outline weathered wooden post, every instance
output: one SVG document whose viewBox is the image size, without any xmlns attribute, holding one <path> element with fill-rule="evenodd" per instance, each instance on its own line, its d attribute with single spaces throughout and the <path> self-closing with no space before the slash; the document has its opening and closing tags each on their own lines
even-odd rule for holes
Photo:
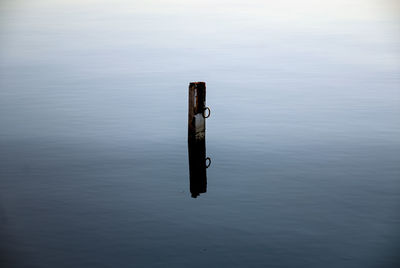
<svg viewBox="0 0 400 268">
<path fill-rule="evenodd" d="M 205 193 L 207 189 L 207 182 L 206 169 L 211 163 L 210 158 L 206 158 L 205 133 L 206 128 L 205 125 L 205 119 L 210 116 L 210 109 L 206 105 L 206 86 L 205 82 L 192 82 L 189 86 L 189 98 L 188 121 L 188 141 L 189 161 L 190 183 L 190 189 L 192 197 L 196 198 L 201 193 Z"/>
<path fill-rule="evenodd" d="M 189 86 L 189 99 L 188 122 L 188 139 L 189 141 L 205 139 L 205 118 L 208 118 L 210 115 L 210 109 L 206 105 L 206 86 L 205 82 L 192 82 Z M 205 112 L 208 111 L 208 114 Z"/>
</svg>

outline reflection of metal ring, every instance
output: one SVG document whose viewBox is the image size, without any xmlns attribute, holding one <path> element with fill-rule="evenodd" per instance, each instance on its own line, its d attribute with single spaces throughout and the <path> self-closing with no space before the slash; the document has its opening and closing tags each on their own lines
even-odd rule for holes
<svg viewBox="0 0 400 268">
<path fill-rule="evenodd" d="M 210 116 L 211 112 L 209 108 L 210 107 L 205 107 L 203 111 L 203 116 L 204 118 L 208 118 Z M 205 116 L 205 111 L 208 110 L 208 114 L 209 115 Z"/>
<path fill-rule="evenodd" d="M 206 168 L 207 168 L 211 165 L 211 161 L 210 157 L 208 157 L 205 159 L 206 163 Z M 207 165 L 207 161 L 208 159 L 208 163 Z"/>
</svg>

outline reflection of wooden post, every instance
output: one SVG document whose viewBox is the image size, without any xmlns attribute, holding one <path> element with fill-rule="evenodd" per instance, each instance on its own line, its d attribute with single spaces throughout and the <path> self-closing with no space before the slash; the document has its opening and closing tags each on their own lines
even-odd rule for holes
<svg viewBox="0 0 400 268">
<path fill-rule="evenodd" d="M 206 108 L 205 104 L 206 96 L 206 86 L 205 82 L 192 82 L 189 86 L 189 98 L 188 121 L 188 141 L 195 140 L 200 140 L 205 139 L 205 119 L 203 114 Z"/>
<path fill-rule="evenodd" d="M 188 141 L 189 160 L 190 185 L 190 191 L 193 198 L 195 198 L 201 194 L 207 192 L 207 180 L 206 167 L 207 169 L 206 160 L 206 154 L 205 139 L 201 140 Z"/>
</svg>

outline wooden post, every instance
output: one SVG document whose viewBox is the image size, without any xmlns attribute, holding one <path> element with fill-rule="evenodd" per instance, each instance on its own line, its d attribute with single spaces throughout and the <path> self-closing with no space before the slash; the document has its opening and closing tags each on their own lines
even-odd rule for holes
<svg viewBox="0 0 400 268">
<path fill-rule="evenodd" d="M 205 118 L 209 117 L 210 111 L 208 107 L 206 107 L 206 86 L 205 82 L 192 82 L 189 86 L 189 98 L 188 121 L 188 140 L 198 140 L 205 139 Z M 208 114 L 205 113 L 208 109 Z"/>
<path fill-rule="evenodd" d="M 188 121 L 188 141 L 189 161 L 190 183 L 190 189 L 192 197 L 196 198 L 201 193 L 205 193 L 207 189 L 207 181 L 206 168 L 210 165 L 211 161 L 210 158 L 206 158 L 205 129 L 206 131 L 205 123 L 205 119 L 210 116 L 210 109 L 206 105 L 206 86 L 205 82 L 192 82 L 189 86 L 189 98 Z"/>
</svg>

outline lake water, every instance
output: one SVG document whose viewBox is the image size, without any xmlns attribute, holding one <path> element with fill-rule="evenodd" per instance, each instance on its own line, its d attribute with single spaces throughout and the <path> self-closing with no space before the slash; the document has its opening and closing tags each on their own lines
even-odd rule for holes
<svg viewBox="0 0 400 268">
<path fill-rule="evenodd" d="M 285 0 L 278 3 L 267 1 L 78 1 L 23 0 L 0 2 L 0 267 L 400 267 L 400 7 L 395 1 L 293 1 Z M 207 124 L 206 150 L 213 163 L 207 170 L 208 190 L 195 199 L 190 196 L 187 134 L 188 84 L 193 81 L 207 81 L 207 105 L 212 109 Z"/>
</svg>

